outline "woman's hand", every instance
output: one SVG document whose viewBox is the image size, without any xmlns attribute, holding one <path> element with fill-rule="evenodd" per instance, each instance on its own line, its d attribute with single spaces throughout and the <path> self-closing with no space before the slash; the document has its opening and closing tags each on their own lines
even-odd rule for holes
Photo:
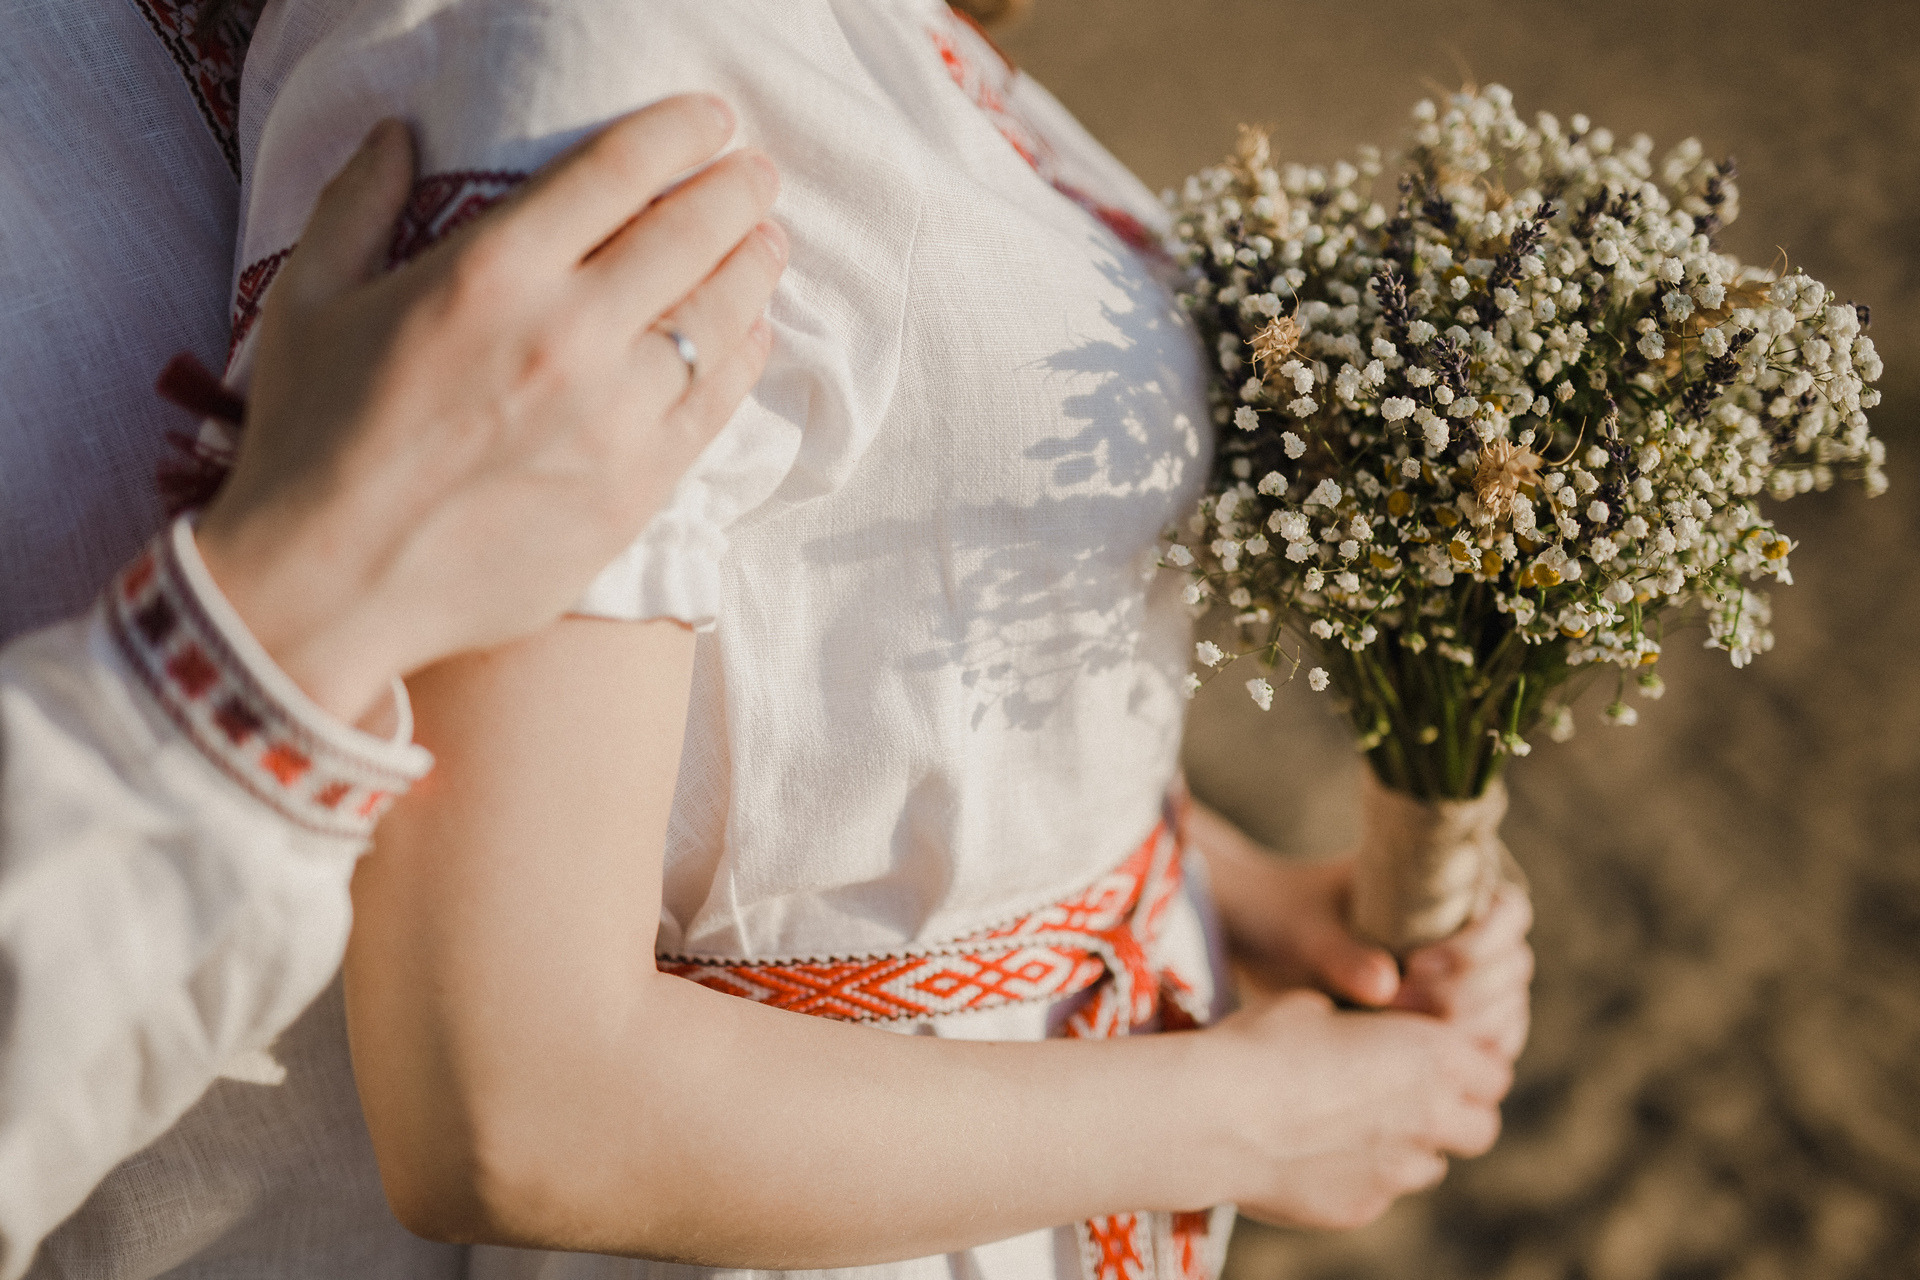
<svg viewBox="0 0 1920 1280">
<path fill-rule="evenodd" d="M 1503 886 L 1486 915 L 1453 937 L 1409 954 L 1403 972 L 1389 953 L 1354 936 L 1347 922 L 1353 870 L 1349 859 L 1310 863 L 1282 859 L 1263 850 L 1220 814 L 1196 802 L 1189 821 L 1192 840 L 1204 856 L 1236 959 L 1257 984 L 1274 991 L 1309 987 L 1356 1004 L 1426 1014 L 1461 1027 L 1512 1062 L 1524 1046 L 1529 1027 L 1529 994 L 1534 959 L 1526 938 L 1533 916 L 1524 890 Z"/>
<path fill-rule="evenodd" d="M 1535 959 L 1526 938 L 1533 915 L 1527 893 L 1515 885 L 1504 885 L 1483 917 L 1451 938 L 1415 951 L 1407 959 L 1405 976 L 1391 1004 L 1397 1009 L 1428 1014 L 1461 1028 L 1512 1062 L 1520 1055 L 1530 1027 L 1530 985 Z"/>
<path fill-rule="evenodd" d="M 1448 1155 L 1476 1156 L 1490 1148 L 1500 1129 L 1498 1106 L 1511 1084 L 1511 1062 L 1466 1030 L 1434 1018 L 1399 1012 L 1339 1012 L 1319 993 L 1298 991 L 1278 996 L 1262 995 L 1207 1034 L 1242 1060 L 1226 1065 L 1227 1078 L 1262 1086 L 1232 1108 L 1246 1183 L 1234 1193 L 1242 1213 L 1274 1224 L 1329 1229 L 1347 1229 L 1375 1220 L 1397 1197 L 1432 1186 L 1445 1175 Z"/>
<path fill-rule="evenodd" d="M 732 133 L 731 113 L 715 99 L 693 95 L 666 100 L 615 123 L 542 171 L 509 200 L 397 271 L 381 272 L 392 225 L 413 180 L 412 146 L 405 126 L 385 121 L 326 190 L 266 302 L 238 467 L 197 531 L 214 578 L 276 661 L 327 710 L 353 721 L 375 703 L 391 678 L 445 657 L 529 634 L 553 620 L 666 502 L 676 482 L 758 378 L 771 340 L 761 313 L 786 259 L 785 235 L 765 218 L 779 185 L 770 161 L 756 152 L 734 152 L 661 198 L 669 182 L 711 159 Z M 661 327 L 686 333 L 700 353 L 694 380 Z"/>
<path fill-rule="evenodd" d="M 1523 890 L 1503 887 L 1487 914 L 1456 936 L 1408 955 L 1404 975 L 1389 954 L 1358 939 L 1347 926 L 1351 862 L 1291 863 L 1261 849 L 1221 815 L 1196 803 L 1189 832 L 1206 861 L 1236 957 L 1253 982 L 1248 1008 L 1221 1029 L 1276 1030 L 1272 1049 L 1287 1105 L 1269 1121 L 1278 1127 L 1259 1139 L 1259 1108 L 1244 1111 L 1249 1133 L 1268 1153 L 1298 1152 L 1267 1166 L 1265 1187 L 1238 1197 L 1249 1215 L 1287 1225 L 1340 1228 L 1372 1221 L 1399 1196 L 1430 1186 L 1444 1176 L 1447 1156 L 1484 1153 L 1499 1132 L 1498 1106 L 1511 1084 L 1511 1069 L 1527 1038 L 1533 957 L 1526 940 L 1532 913 Z M 1335 1012 L 1321 991 L 1383 1012 Z"/>
<path fill-rule="evenodd" d="M 1394 1002 L 1402 985 L 1399 968 L 1390 953 L 1356 938 L 1347 922 L 1352 879 L 1351 863 L 1344 860 L 1313 863 L 1283 859 L 1261 848 L 1221 814 L 1196 801 L 1190 812 L 1188 833 L 1205 860 L 1217 903 L 1237 959 L 1257 983 L 1274 990 L 1312 988 L 1363 1006 L 1384 1007 Z"/>
</svg>

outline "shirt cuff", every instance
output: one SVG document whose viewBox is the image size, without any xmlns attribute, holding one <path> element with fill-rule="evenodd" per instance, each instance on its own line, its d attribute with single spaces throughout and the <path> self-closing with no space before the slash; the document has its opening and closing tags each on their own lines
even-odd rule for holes
<svg viewBox="0 0 1920 1280">
<path fill-rule="evenodd" d="M 198 552 L 189 518 L 182 517 L 155 538 L 108 586 L 104 604 L 109 630 L 121 654 L 165 714 L 205 758 L 240 787 L 296 825 L 326 835 L 365 839 L 390 804 L 431 768 L 432 754 L 412 742 L 412 713 L 403 684 L 393 682 L 395 733 L 381 739 L 343 723 L 319 707 L 275 664 L 219 590 Z"/>
</svg>

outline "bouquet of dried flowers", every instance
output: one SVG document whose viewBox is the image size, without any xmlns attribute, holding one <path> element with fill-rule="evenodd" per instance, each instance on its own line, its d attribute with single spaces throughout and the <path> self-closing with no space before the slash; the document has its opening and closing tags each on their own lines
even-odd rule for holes
<svg viewBox="0 0 1920 1280">
<path fill-rule="evenodd" d="M 1386 195 L 1374 194 L 1385 163 L 1374 149 L 1327 169 L 1274 164 L 1265 136 L 1244 129 L 1236 156 L 1171 193 L 1175 251 L 1191 275 L 1182 297 L 1216 360 L 1212 410 L 1222 434 L 1211 490 L 1165 559 L 1192 572 L 1189 601 L 1230 605 L 1244 647 L 1197 646 L 1206 669 L 1246 656 L 1339 695 L 1380 785 L 1369 809 L 1370 843 L 1423 846 L 1358 884 L 1362 927 L 1401 950 L 1457 928 L 1498 881 L 1501 769 L 1542 723 L 1555 740 L 1571 733 L 1567 683 L 1581 672 L 1616 672 L 1608 720 L 1633 724 L 1626 683 L 1657 698 L 1663 624 L 1684 611 L 1704 617 L 1708 640 L 1740 666 L 1772 644 L 1764 579 L 1788 582 L 1792 543 L 1759 505 L 1852 477 L 1884 490 L 1883 447 L 1867 428 L 1881 362 L 1865 332 L 1869 314 L 1800 272 L 1754 269 L 1718 250 L 1714 236 L 1738 211 L 1733 163 L 1709 161 L 1691 139 L 1658 160 L 1644 135 L 1622 145 L 1581 116 L 1523 121 L 1497 86 L 1420 104 Z M 1264 674 L 1246 684 L 1263 709 L 1273 694 Z M 1473 846 L 1471 856 L 1435 853 L 1434 842 Z"/>
</svg>

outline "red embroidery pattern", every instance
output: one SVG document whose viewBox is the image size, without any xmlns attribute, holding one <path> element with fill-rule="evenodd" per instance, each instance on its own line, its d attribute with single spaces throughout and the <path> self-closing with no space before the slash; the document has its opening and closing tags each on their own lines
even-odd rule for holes
<svg viewBox="0 0 1920 1280">
<path fill-rule="evenodd" d="M 242 270 L 238 278 L 230 319 L 229 363 L 258 318 L 267 290 L 295 246 L 290 245 L 251 264 Z"/>
<path fill-rule="evenodd" d="M 388 251 L 389 268 L 405 262 L 495 204 L 530 175 L 515 171 L 456 171 L 430 175 L 417 183 L 400 217 Z"/>
<path fill-rule="evenodd" d="M 235 462 L 234 434 L 245 420 L 245 400 L 231 391 L 190 352 L 177 353 L 158 377 L 155 388 L 160 397 L 203 420 L 199 434 L 170 430 L 165 435 L 172 452 L 161 460 L 156 470 L 157 483 L 169 520 L 185 511 L 198 509 L 210 503 L 223 485 Z"/>
<path fill-rule="evenodd" d="M 239 785 L 300 826 L 329 835 L 362 837 L 412 780 L 403 774 L 353 755 L 308 731 L 254 679 L 201 607 L 178 564 L 170 530 L 161 532 L 107 589 L 105 604 L 110 631 L 124 657 L 163 709 L 204 755 Z"/>
<path fill-rule="evenodd" d="M 929 36 L 955 84 L 987 116 L 1013 149 L 1031 166 L 1037 175 L 1102 223 L 1131 248 L 1151 258 L 1165 255 L 1154 234 L 1129 212 L 1104 202 L 1064 180 L 1060 159 L 1042 135 L 1015 112 L 1008 102 L 1008 87 L 1019 72 L 991 40 L 966 15 L 950 11 L 948 28 L 929 27 Z"/>
<path fill-rule="evenodd" d="M 258 5 L 237 4 L 209 30 L 200 30 L 194 0 L 131 0 L 179 68 L 200 112 L 236 179 L 239 175 L 238 122 L 242 63 L 258 16 Z"/>
<path fill-rule="evenodd" d="M 389 248 L 387 263 L 389 269 L 404 263 L 499 201 L 530 175 L 514 171 L 456 171 L 426 176 L 416 184 L 399 218 Z M 230 319 L 229 363 L 256 322 L 267 291 L 296 245 L 290 245 L 247 266 L 238 276 Z"/>
<path fill-rule="evenodd" d="M 1068 1020 L 1065 1035 L 1081 1039 L 1196 1027 L 1207 1018 L 1191 987 L 1155 954 L 1166 912 L 1181 891 L 1184 847 L 1179 814 L 1171 812 L 1124 862 L 1085 890 L 1000 927 L 980 931 L 944 945 L 886 955 L 778 961 L 738 961 L 678 956 L 660 957 L 659 969 L 719 991 L 789 1010 L 848 1021 L 909 1020 L 1085 994 L 1085 1001 Z M 1077 1227 L 1088 1280 L 1212 1280 L 1209 1213 L 1134 1213 L 1086 1221 Z"/>
</svg>

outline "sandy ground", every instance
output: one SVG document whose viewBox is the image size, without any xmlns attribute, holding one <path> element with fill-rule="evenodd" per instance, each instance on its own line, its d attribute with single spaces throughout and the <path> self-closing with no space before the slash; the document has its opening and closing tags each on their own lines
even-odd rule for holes
<svg viewBox="0 0 1920 1280">
<path fill-rule="evenodd" d="M 1536 1027 L 1497 1149 L 1365 1231 L 1334 1238 L 1241 1225 L 1229 1266 L 1231 1279 L 1832 1280 L 1920 1277 L 1920 684 L 1911 656 L 1920 633 L 1920 357 L 1920 6 L 1867 2 L 1831 9 L 1643 3 L 1284 3 L 1277 0 L 1046 0 L 1006 43 L 1148 182 L 1164 186 L 1224 150 L 1239 119 L 1271 123 L 1282 155 L 1320 161 L 1393 134 L 1414 98 L 1463 72 L 1511 86 L 1519 102 L 1674 141 L 1690 132 L 1742 161 L 1743 213 L 1728 246 L 1762 261 L 1781 249 L 1845 295 L 1873 303 L 1890 401 L 1874 417 L 1893 452 L 1893 493 L 1870 503 L 1854 491 L 1797 499 L 1779 514 L 1796 538 L 1795 586 L 1775 593 L 1777 649 L 1743 672 L 1679 637 L 1662 665 L 1669 691 L 1632 730 L 1604 726 L 1598 688 L 1579 707 L 1581 734 L 1565 746 L 1544 745 L 1515 772 L 1507 835 L 1537 891 Z M 1196 701 L 1188 764 L 1197 789 L 1286 855 L 1325 855 L 1351 840 L 1357 761 L 1326 704 L 1296 685 L 1262 716 L 1228 680 Z"/>
</svg>

